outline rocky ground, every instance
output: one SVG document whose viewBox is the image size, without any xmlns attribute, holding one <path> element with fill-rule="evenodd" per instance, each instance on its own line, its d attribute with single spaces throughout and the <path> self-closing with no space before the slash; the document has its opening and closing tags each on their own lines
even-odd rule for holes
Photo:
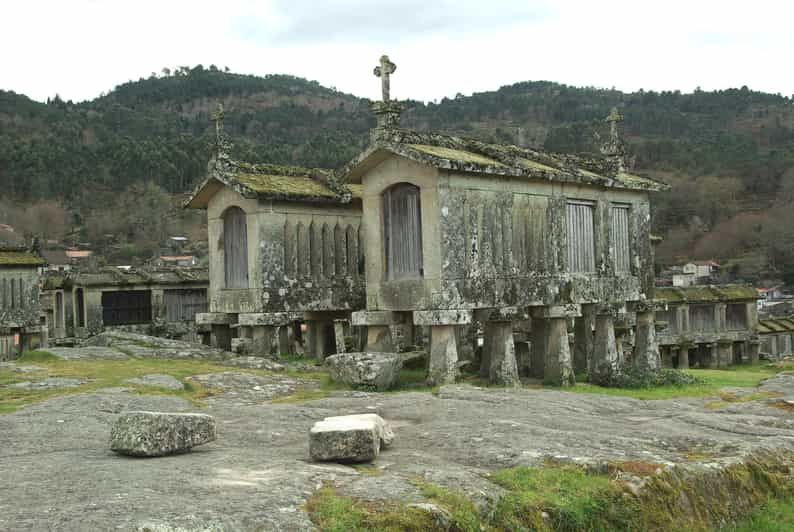
<svg viewBox="0 0 794 532">
<path fill-rule="evenodd" d="M 323 484 L 335 484 L 341 493 L 363 498 L 424 502 L 414 480 L 419 479 L 464 491 L 480 508 L 487 508 L 501 491 L 484 477 L 488 472 L 508 466 L 537 464 L 549 457 L 582 462 L 637 460 L 658 463 L 730 463 L 758 449 L 794 449 L 794 375 L 780 374 L 751 391 L 764 399 L 734 402 L 716 409 L 706 398 L 650 401 L 540 389 L 502 390 L 460 385 L 442 387 L 436 394 L 425 392 L 375 393 L 340 391 L 323 398 L 302 402 L 272 401 L 301 389 L 316 389 L 317 382 L 282 373 L 256 377 L 231 368 L 228 372 L 199 375 L 186 379 L 217 391 L 201 409 L 178 397 L 166 395 L 141 395 L 124 386 L 56 398 L 0 416 L 0 530 L 305 530 L 314 528 L 303 505 Z M 152 459 L 135 459 L 112 454 L 108 444 L 110 426 L 120 413 L 132 410 L 202 412 L 216 416 L 219 439 L 188 454 Z M 379 456 L 374 470 L 308 461 L 308 431 L 314 422 L 328 416 L 377 412 L 394 427 L 395 442 Z M 0 371 L 36 375 L 30 364 L 8 363 Z M 116 356 L 76 350 L 63 357 Z M 735 398 L 749 391 L 735 390 Z"/>
</svg>

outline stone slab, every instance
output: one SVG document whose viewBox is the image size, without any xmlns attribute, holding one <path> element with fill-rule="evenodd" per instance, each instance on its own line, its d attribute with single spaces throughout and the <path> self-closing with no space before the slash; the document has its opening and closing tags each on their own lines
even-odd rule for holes
<svg viewBox="0 0 794 532">
<path fill-rule="evenodd" d="M 445 325 L 462 325 L 471 324 L 473 317 L 473 311 L 469 310 L 426 310 L 424 311 L 413 311 L 413 319 L 414 325 L 424 326 Z"/>
<path fill-rule="evenodd" d="M 555 318 L 561 318 L 582 317 L 581 305 L 577 304 L 568 304 L 566 305 L 547 306 L 539 307 L 532 307 L 530 311 L 533 318 L 540 318 L 544 319 Z"/>
<path fill-rule="evenodd" d="M 125 360 L 129 359 L 128 355 L 111 347 L 86 346 L 72 348 L 66 347 L 60 347 L 46 348 L 46 352 L 50 353 L 56 357 L 65 360 Z"/>
<path fill-rule="evenodd" d="M 355 326 L 363 326 L 392 325 L 404 323 L 404 317 L 397 313 L 390 311 L 357 311 L 352 313 L 351 318 L 351 324 Z"/>
<path fill-rule="evenodd" d="M 235 315 L 228 313 L 197 313 L 195 316 L 195 321 L 197 325 L 228 325 L 236 322 Z"/>
<path fill-rule="evenodd" d="M 274 313 L 240 313 L 238 316 L 237 326 L 277 326 L 286 325 L 292 322 L 303 319 L 302 313 L 282 312 Z"/>
<path fill-rule="evenodd" d="M 216 440 L 216 425 L 214 417 L 204 414 L 138 411 L 122 414 L 112 426 L 110 438 L 110 449 L 119 454 L 137 457 L 157 457 L 188 452 L 194 447 Z"/>
</svg>

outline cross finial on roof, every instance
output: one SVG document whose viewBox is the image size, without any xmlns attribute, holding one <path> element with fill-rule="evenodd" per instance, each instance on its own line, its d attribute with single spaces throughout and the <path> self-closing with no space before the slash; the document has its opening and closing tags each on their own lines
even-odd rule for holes
<svg viewBox="0 0 794 532">
<path fill-rule="evenodd" d="M 383 102 L 390 102 L 390 75 L 396 71 L 396 65 L 390 61 L 387 55 L 382 55 L 380 59 L 380 65 L 374 68 L 374 75 L 381 78 L 382 98 Z"/>
<path fill-rule="evenodd" d="M 613 107 L 608 115 L 605 120 L 610 124 L 610 134 L 613 140 L 619 140 L 619 133 L 618 124 L 623 121 L 623 115 L 619 113 L 617 107 Z"/>
<path fill-rule="evenodd" d="M 223 130 L 224 110 L 222 103 L 218 103 L 217 109 L 211 116 L 211 120 L 215 123 L 216 137 L 216 142 L 220 147 L 223 134 Z"/>
</svg>

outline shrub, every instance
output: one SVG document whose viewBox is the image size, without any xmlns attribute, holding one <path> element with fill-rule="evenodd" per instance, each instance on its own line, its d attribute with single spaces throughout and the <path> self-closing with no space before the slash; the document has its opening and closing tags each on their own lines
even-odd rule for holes
<svg viewBox="0 0 794 532">
<path fill-rule="evenodd" d="M 650 388 L 666 386 L 676 386 L 680 387 L 684 386 L 705 384 L 705 381 L 688 373 L 679 370 L 671 369 L 662 369 L 658 371 L 643 371 L 630 366 L 616 372 L 606 372 L 602 373 L 600 378 L 595 380 L 593 383 L 603 387 L 624 388 Z"/>
</svg>

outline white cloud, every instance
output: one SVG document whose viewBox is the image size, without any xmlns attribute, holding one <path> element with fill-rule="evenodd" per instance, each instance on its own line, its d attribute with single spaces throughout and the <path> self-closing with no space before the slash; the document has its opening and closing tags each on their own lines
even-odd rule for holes
<svg viewBox="0 0 794 532">
<path fill-rule="evenodd" d="M 794 51 L 794 37 L 787 27 L 794 14 L 794 6 L 772 0 L 757 0 L 753 3 L 669 0 L 663 3 L 637 0 L 479 1 L 469 0 L 429 2 L 415 0 L 367 2 L 361 0 L 285 1 L 228 0 L 223 2 L 73 0 L 69 1 L 3 1 L 4 30 L 0 34 L 0 88 L 23 93 L 41 101 L 58 92 L 64 99 L 87 100 L 128 80 L 179 65 L 228 65 L 233 71 L 256 74 L 285 73 L 306 77 L 364 97 L 376 98 L 380 87 L 371 73 L 379 55 L 387 52 L 398 66 L 392 85 L 394 97 L 429 100 L 487 90 L 518 81 L 544 79 L 577 85 L 614 86 L 622 90 L 651 89 L 692 91 L 697 85 L 707 90 L 747 85 L 755 89 L 786 94 L 794 93 L 794 71 L 788 67 Z"/>
</svg>

